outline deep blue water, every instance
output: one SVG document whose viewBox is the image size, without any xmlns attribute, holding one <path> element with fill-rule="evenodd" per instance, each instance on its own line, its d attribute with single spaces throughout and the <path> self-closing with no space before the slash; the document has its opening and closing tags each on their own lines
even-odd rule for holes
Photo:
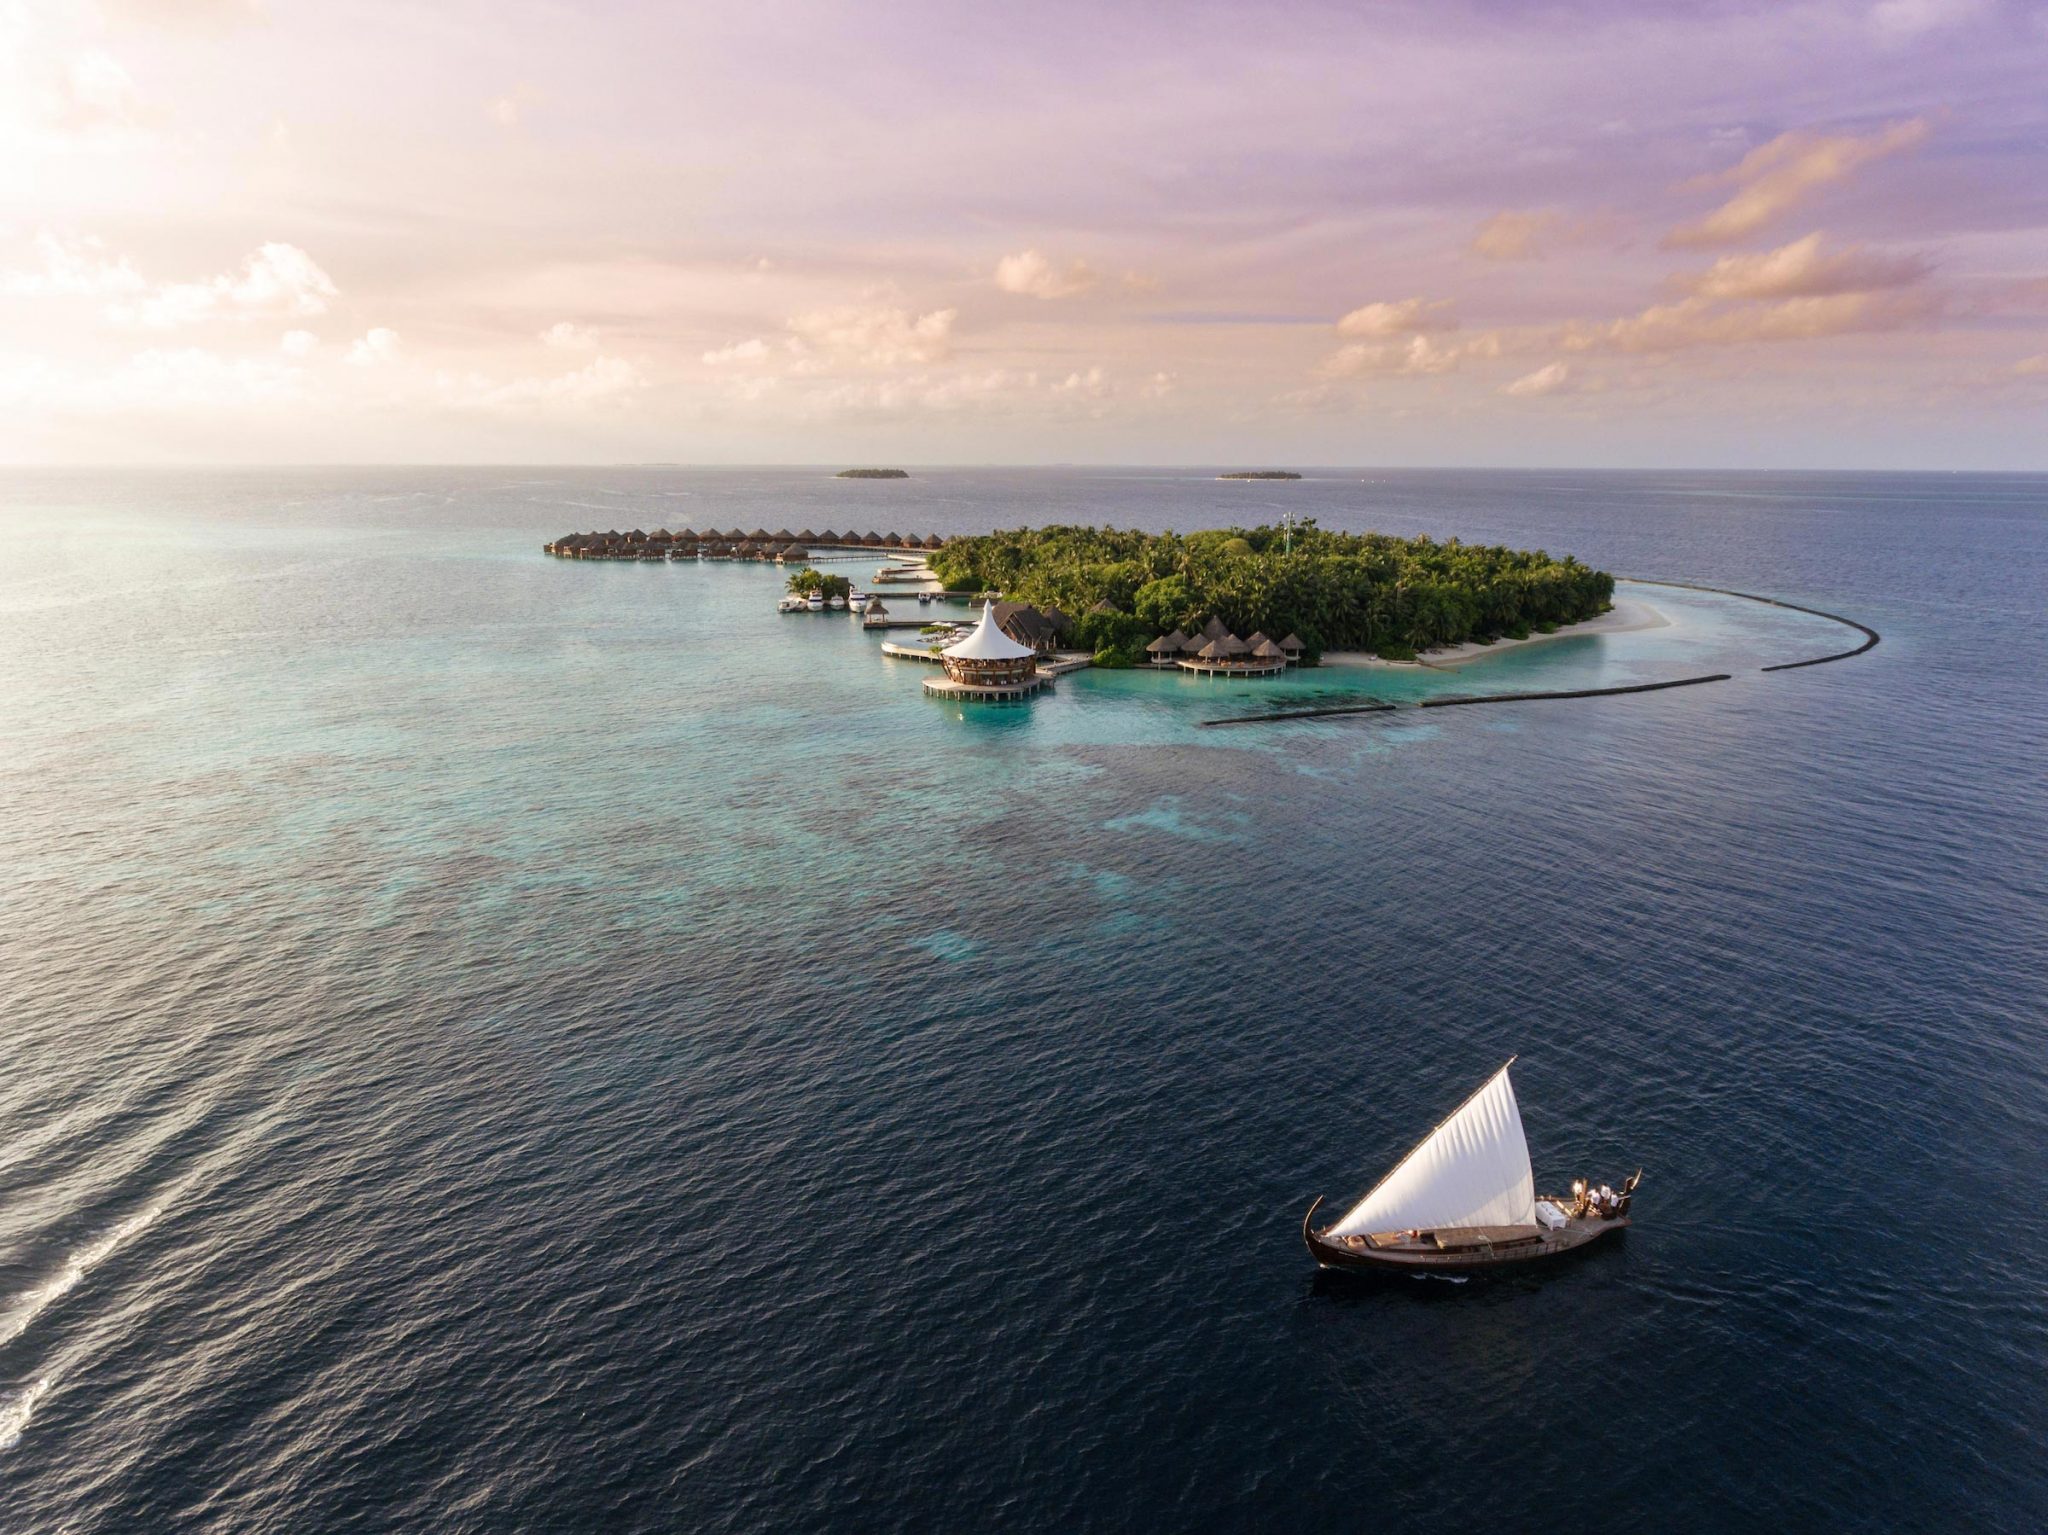
<svg viewBox="0 0 2048 1535">
<path fill-rule="evenodd" d="M 1334 472 L 1278 487 L 1141 471 L 934 471 L 886 484 L 794 471 L 8 472 L 0 501 L 0 1530 L 29 1532 L 898 1529 L 2002 1529 L 2048 1525 L 2048 655 L 2048 477 Z M 1275 688 L 1089 673 L 1008 710 L 945 707 L 842 617 L 774 615 L 770 572 L 557 563 L 539 543 L 587 527 L 846 525 L 944 533 L 1059 519 L 1187 529 L 1292 510 L 1341 526 L 1543 546 L 1617 571 L 1762 592 L 1863 618 L 1885 642 L 1855 661 L 1764 676 L 1757 666 L 1840 647 L 1842 630 L 1768 609 L 1644 588 L 1671 628 L 1532 648 L 1447 678 L 1328 668 Z M 1648 1169 L 1628 1236 L 1540 1278 L 1368 1287 L 1316 1278 L 1296 1235 L 1310 1198 L 1352 1199 L 1504 1057 L 1511 1053 L 1540 1185 Z M 1206 731 L 1195 722 L 1274 700 L 1637 681 L 1703 669 L 1735 680 L 1672 693 Z"/>
</svg>

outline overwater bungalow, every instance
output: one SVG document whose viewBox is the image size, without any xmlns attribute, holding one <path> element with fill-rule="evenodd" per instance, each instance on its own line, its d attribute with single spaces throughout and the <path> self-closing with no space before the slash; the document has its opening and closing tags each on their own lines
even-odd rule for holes
<svg viewBox="0 0 2048 1535">
<path fill-rule="evenodd" d="M 881 547 L 883 542 L 880 534 L 870 531 L 860 537 L 859 542 L 868 547 Z"/>
<path fill-rule="evenodd" d="M 841 544 L 843 540 L 841 535 L 828 529 L 817 537 L 815 541 L 821 545 L 834 546 Z"/>
<path fill-rule="evenodd" d="M 979 622 L 967 636 L 942 650 L 941 659 L 946 674 L 943 679 L 929 679 L 924 683 L 925 691 L 945 696 L 993 700 L 1021 698 L 1043 686 L 1047 679 L 1038 673 L 1038 651 L 1006 634 L 997 621 L 995 603 L 986 604 Z"/>
<path fill-rule="evenodd" d="M 783 547 L 778 556 L 778 560 L 785 563 L 805 563 L 808 559 L 808 550 L 805 545 L 792 541 Z"/>
<path fill-rule="evenodd" d="M 1186 636 L 1177 628 L 1168 634 L 1154 639 L 1146 647 L 1149 664 L 1162 667 L 1176 665 L 1188 642 Z"/>
<path fill-rule="evenodd" d="M 928 550 L 936 550 L 942 547 L 943 541 L 937 534 L 928 534 L 923 543 L 923 547 Z"/>
<path fill-rule="evenodd" d="M 795 535 L 794 541 L 808 546 L 820 542 L 819 538 L 813 531 L 806 529 Z"/>
<path fill-rule="evenodd" d="M 1306 649 L 1305 645 L 1298 635 L 1291 631 L 1288 635 L 1277 643 L 1289 662 L 1297 664 L 1302 660 Z"/>
<path fill-rule="evenodd" d="M 1270 655 L 1255 654 L 1253 648 L 1227 630 L 1219 637 L 1207 639 L 1199 648 L 1181 657 L 1177 664 L 1183 669 L 1203 674 L 1255 676 L 1272 675 L 1284 671 L 1288 664 L 1283 653 L 1269 639 L 1262 642 L 1271 651 Z"/>
<path fill-rule="evenodd" d="M 1200 632 L 1202 638 L 1206 641 L 1216 641 L 1229 637 L 1231 632 L 1218 617 L 1212 615 Z"/>
<path fill-rule="evenodd" d="M 797 535 L 790 532 L 786 529 L 778 530 L 770 536 L 777 545 L 786 545 L 797 541 Z"/>
</svg>

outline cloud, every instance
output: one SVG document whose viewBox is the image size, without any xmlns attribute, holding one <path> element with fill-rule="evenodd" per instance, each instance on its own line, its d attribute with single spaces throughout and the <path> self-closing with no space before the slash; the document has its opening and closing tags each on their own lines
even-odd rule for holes
<svg viewBox="0 0 2048 1535">
<path fill-rule="evenodd" d="M 1174 392 L 1178 384 L 1177 375 L 1166 371 L 1156 371 L 1138 390 L 1139 398 L 1152 399 L 1164 398 Z"/>
<path fill-rule="evenodd" d="M 950 354 L 951 334 L 958 311 L 950 307 L 915 316 L 903 307 L 884 304 L 841 306 L 792 317 L 787 324 L 797 341 L 839 363 L 868 368 L 889 368 L 930 364 L 943 360 Z"/>
<path fill-rule="evenodd" d="M 1059 395 L 1097 399 L 1106 398 L 1112 391 L 1110 381 L 1101 366 L 1091 366 L 1085 373 L 1078 371 L 1073 372 L 1060 382 L 1052 386 L 1052 392 Z"/>
<path fill-rule="evenodd" d="M 329 276 L 300 247 L 273 241 L 262 246 L 247 259 L 240 274 L 224 274 L 202 282 L 162 284 L 134 303 L 111 305 L 106 312 L 110 321 L 167 330 L 217 317 L 257 318 L 305 317 L 323 314 L 339 291 Z"/>
<path fill-rule="evenodd" d="M 311 354 L 319 345 L 318 337 L 312 332 L 304 329 L 293 329 L 285 333 L 280 339 L 280 350 L 288 356 L 305 356 Z"/>
<path fill-rule="evenodd" d="M 719 366 L 735 363 L 747 363 L 761 361 L 769 356 L 769 348 L 760 338 L 753 338 L 717 349 L 704 352 L 701 359 L 706 365 Z"/>
<path fill-rule="evenodd" d="M 1739 188 L 1732 198 L 1701 220 L 1673 229 L 1662 242 L 1668 247 L 1724 245 L 1735 242 L 1759 230 L 1805 201 L 1817 189 L 1844 179 L 1871 162 L 1913 149 L 1926 140 L 1931 127 L 1925 117 L 1900 121 L 1866 137 L 1816 135 L 1802 131 L 1787 132 L 1749 153 L 1733 169 L 1693 183 L 1700 186 L 1733 185 Z"/>
<path fill-rule="evenodd" d="M 1906 42 L 1930 32 L 1954 26 L 1975 18 L 1987 9 L 1987 0 L 1882 0 L 1871 9 L 1870 19 L 1880 38 L 1888 42 Z"/>
<path fill-rule="evenodd" d="M 1485 260 L 1503 262 L 1540 260 L 1560 249 L 1593 243 L 1613 233 L 1618 221 L 1609 215 L 1575 218 L 1553 210 L 1503 210 L 1482 223 L 1467 248 L 1469 254 Z"/>
<path fill-rule="evenodd" d="M 1514 380 L 1502 388 L 1501 393 L 1517 397 L 1538 397 L 1563 392 L 1567 387 L 1572 377 L 1569 365 L 1562 361 L 1556 361 Z"/>
<path fill-rule="evenodd" d="M 301 394 L 301 370 L 271 358 L 230 357 L 201 348 L 149 349 L 135 354 L 109 373 L 95 374 L 61 370 L 36 357 L 0 366 L 0 406 L 35 413 L 101 414 L 123 412 L 170 413 L 267 405 L 291 400 Z"/>
<path fill-rule="evenodd" d="M 1008 293 L 1049 300 L 1075 296 L 1095 286 L 1099 276 L 1086 262 L 1078 259 L 1061 268 L 1041 252 L 1032 249 L 1006 256 L 997 263 L 993 280 L 998 288 Z"/>
<path fill-rule="evenodd" d="M 2012 374 L 2023 377 L 2048 376 L 2048 352 L 2028 357 L 2013 364 L 2011 370 Z"/>
<path fill-rule="evenodd" d="M 463 409 L 521 411 L 559 407 L 576 410 L 622 401 L 647 388 L 648 380 L 638 367 L 626 359 L 601 355 L 579 370 L 560 375 L 528 377 L 499 382 L 477 375 L 438 375 L 435 384 L 443 403 Z"/>
<path fill-rule="evenodd" d="M 492 121 L 502 128 L 509 130 L 518 127 L 521 117 L 521 110 L 518 102 L 509 95 L 494 100 L 488 105 L 487 112 Z"/>
<path fill-rule="evenodd" d="M 346 360 L 352 365 L 360 367 L 374 366 L 395 359 L 401 339 L 396 331 L 383 327 L 373 327 L 351 345 Z"/>
<path fill-rule="evenodd" d="M 595 351 L 600 341 L 595 331 L 566 320 L 555 323 L 538 334 L 542 344 L 552 349 L 567 351 Z"/>
<path fill-rule="evenodd" d="M 1429 336 L 1417 334 L 1404 342 L 1356 343 L 1341 347 L 1326 360 L 1319 371 L 1326 378 L 1351 378 L 1374 374 L 1393 375 L 1432 375 L 1452 371 L 1466 355 L 1498 355 L 1498 342 L 1489 336 L 1468 347 L 1438 341 Z"/>
<path fill-rule="evenodd" d="M 1819 231 L 1769 252 L 1723 255 L 1708 270 L 1673 279 L 1680 291 L 1711 299 L 1766 299 L 1830 295 L 1908 286 L 1923 279 L 1930 269 L 1925 259 L 1915 255 L 1884 256 L 1855 245 L 1830 254 L 1822 250 L 1823 236 Z"/>
<path fill-rule="evenodd" d="M 125 257 L 112 256 L 104 242 L 94 237 L 67 239 L 45 229 L 36 234 L 34 243 L 40 262 L 39 268 L 0 272 L 0 295 L 30 297 L 67 296 L 103 296 L 134 293 L 148 285 Z"/>
<path fill-rule="evenodd" d="M 1458 322 L 1450 312 L 1450 300 L 1428 301 L 1418 297 L 1395 302 L 1381 302 L 1364 305 L 1345 314 L 1336 323 L 1336 331 L 1345 337 L 1378 338 L 1454 330 Z"/>
<path fill-rule="evenodd" d="M 1924 295 L 1908 292 L 1855 292 L 1791 298 L 1772 303 L 1721 304 L 1697 295 L 1669 305 L 1653 306 L 1636 315 L 1607 323 L 1569 325 L 1558 339 L 1567 350 L 1651 353 L 1760 342 L 1811 341 L 1846 335 L 1900 329 L 1930 317 L 1936 307 Z"/>
<path fill-rule="evenodd" d="M 44 79 L 43 113 L 52 126 L 67 133 L 87 134 L 137 126 L 144 116 L 141 98 L 133 80 L 123 65 L 110 54 L 96 48 L 83 50 L 57 62 Z"/>
</svg>

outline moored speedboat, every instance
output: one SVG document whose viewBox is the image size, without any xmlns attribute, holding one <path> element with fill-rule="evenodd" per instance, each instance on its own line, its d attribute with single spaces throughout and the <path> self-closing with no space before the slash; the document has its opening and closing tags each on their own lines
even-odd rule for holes
<svg viewBox="0 0 2048 1535">
<path fill-rule="evenodd" d="M 1579 1249 L 1630 1224 L 1628 1213 L 1640 1169 L 1611 1198 L 1588 1192 L 1582 1179 L 1571 1198 L 1536 1195 L 1526 1139 L 1509 1074 L 1510 1060 L 1421 1142 L 1340 1219 L 1318 1230 L 1311 1223 L 1323 1199 L 1319 1196 L 1303 1218 L 1303 1237 L 1313 1259 L 1324 1268 L 1383 1273 L 1470 1273 L 1532 1262 Z"/>
<path fill-rule="evenodd" d="M 843 595 L 835 594 L 829 598 L 829 605 L 834 610 L 845 610 L 848 606 L 847 598 Z"/>
<path fill-rule="evenodd" d="M 824 595 L 814 592 L 807 597 L 806 606 L 811 611 L 822 611 L 826 605 Z"/>
</svg>

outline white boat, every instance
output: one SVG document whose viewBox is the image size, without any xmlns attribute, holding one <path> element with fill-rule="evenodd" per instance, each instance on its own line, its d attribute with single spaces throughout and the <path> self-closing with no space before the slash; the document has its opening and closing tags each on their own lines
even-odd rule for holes
<svg viewBox="0 0 2048 1535">
<path fill-rule="evenodd" d="M 808 609 L 808 603 L 806 598 L 800 595 L 791 594 L 783 597 L 778 603 L 778 611 L 786 613 L 804 611 Z"/>
<path fill-rule="evenodd" d="M 917 599 L 920 605 L 928 605 L 933 599 L 933 594 L 926 591 L 920 591 L 917 595 Z"/>
<path fill-rule="evenodd" d="M 835 610 L 846 610 L 848 605 L 847 599 L 844 595 L 834 594 L 829 600 L 830 607 Z"/>
<path fill-rule="evenodd" d="M 1310 1225 L 1322 1199 L 1311 1205 L 1301 1228 L 1311 1255 L 1322 1268 L 1385 1273 L 1465 1273 L 1559 1256 L 1626 1227 L 1640 1170 L 1611 1198 L 1588 1194 L 1584 1180 L 1575 1183 L 1572 1198 L 1536 1194 L 1528 1147 L 1509 1073 L 1512 1057 L 1339 1220 L 1318 1230 Z"/>
<path fill-rule="evenodd" d="M 822 611 L 826 605 L 825 599 L 822 594 L 813 592 L 806 600 L 806 607 L 812 611 Z"/>
</svg>

